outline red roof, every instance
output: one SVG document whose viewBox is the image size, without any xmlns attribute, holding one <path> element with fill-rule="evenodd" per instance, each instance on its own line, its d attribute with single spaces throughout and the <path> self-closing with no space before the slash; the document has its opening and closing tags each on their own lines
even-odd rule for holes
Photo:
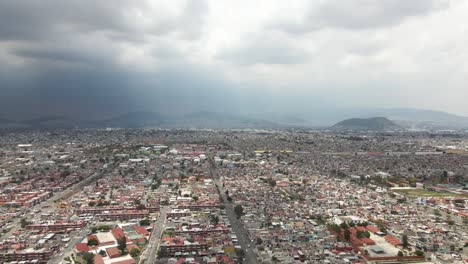
<svg viewBox="0 0 468 264">
<path fill-rule="evenodd" d="M 76 247 L 77 251 L 82 252 L 87 252 L 89 251 L 89 247 L 88 247 L 87 243 L 77 243 L 75 247 Z"/>
<path fill-rule="evenodd" d="M 132 248 L 136 248 L 139 249 L 139 247 L 135 244 L 130 244 L 126 246 L 127 250 L 129 251 L 127 252 L 130 252 Z"/>
<path fill-rule="evenodd" d="M 366 228 L 371 232 L 376 233 L 380 231 L 377 227 L 373 226 L 367 226 Z"/>
<path fill-rule="evenodd" d="M 147 236 L 149 235 L 149 232 L 146 230 L 147 229 L 141 226 L 136 226 L 134 227 L 137 232 L 142 235 Z"/>
<path fill-rule="evenodd" d="M 113 258 L 121 256 L 120 250 L 116 247 L 111 247 L 106 249 L 107 253 L 110 258 Z"/>
<path fill-rule="evenodd" d="M 102 256 L 98 254 L 97 253 L 94 257 L 94 264 L 104 264 L 104 261 Z"/>
<path fill-rule="evenodd" d="M 395 246 L 397 245 L 401 245 L 403 244 L 402 241 L 401 241 L 398 239 L 392 236 L 388 235 L 386 235 L 385 238 L 386 241 Z"/>
<path fill-rule="evenodd" d="M 116 261 L 118 262 L 113 262 L 113 264 L 135 264 L 135 260 L 133 259 L 126 259 L 128 260 Z"/>
<path fill-rule="evenodd" d="M 111 232 L 116 239 L 121 238 L 119 237 L 125 236 L 125 235 L 122 229 L 120 228 L 113 228 L 111 231 Z"/>
</svg>

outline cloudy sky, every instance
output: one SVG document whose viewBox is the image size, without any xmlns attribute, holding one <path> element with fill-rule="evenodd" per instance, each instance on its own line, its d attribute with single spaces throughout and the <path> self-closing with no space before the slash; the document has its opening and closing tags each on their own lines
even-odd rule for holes
<svg viewBox="0 0 468 264">
<path fill-rule="evenodd" d="M 130 0 L 16 0 L 0 2 L 0 117 L 26 118 L 52 114 L 75 116 L 83 118 L 112 115 L 128 111 L 147 110 L 166 112 L 184 112 L 207 110 L 234 112 L 262 111 L 307 111 L 317 106 L 381 107 L 385 108 L 404 107 L 441 110 L 468 116 L 468 1 L 460 0 L 294 0 L 284 1 L 262 0 L 253 1 L 241 0 L 146 1 Z"/>
</svg>

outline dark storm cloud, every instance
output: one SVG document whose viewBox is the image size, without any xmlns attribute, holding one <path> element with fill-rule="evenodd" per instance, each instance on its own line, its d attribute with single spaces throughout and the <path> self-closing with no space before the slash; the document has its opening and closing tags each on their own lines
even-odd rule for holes
<svg viewBox="0 0 468 264">
<path fill-rule="evenodd" d="M 168 34 L 176 31 L 186 36 L 194 38 L 200 34 L 200 28 L 203 23 L 203 16 L 209 9 L 204 1 L 188 1 L 182 8 L 181 15 L 166 15 L 164 10 L 155 10 L 161 13 L 149 14 L 151 10 L 150 2 L 127 0 L 102 0 L 98 1 L 88 0 L 69 0 L 65 1 L 49 0 L 34 0 L 30 1 L 0 1 L 0 40 L 20 40 L 27 41 L 38 40 L 59 39 L 68 34 L 85 34 L 95 32 L 102 34 L 107 34 L 110 38 L 129 41 L 135 41 L 142 40 L 144 36 L 153 34 L 158 35 Z M 136 19 L 145 15 L 152 17 L 151 23 L 145 25 L 134 23 Z"/>
<path fill-rule="evenodd" d="M 93 55 L 87 54 L 79 50 L 75 51 L 65 49 L 59 50 L 55 50 L 47 49 L 43 50 L 37 49 L 19 48 L 14 50 L 14 54 L 21 57 L 39 61 L 48 62 L 52 61 L 57 62 L 82 63 L 97 63 L 97 58 Z"/>
<path fill-rule="evenodd" d="M 77 0 L 61 1 L 47 0 L 39 1 L 34 0 L 30 1 L 0 1 L 0 39 L 7 40 L 27 40 L 42 39 L 52 37 L 56 37 L 60 38 L 61 34 L 106 30 L 120 32 L 131 32 L 133 29 L 127 25 L 128 20 L 125 15 L 126 10 L 132 10 L 132 1 L 123 1 L 119 0 L 115 1 L 108 0 L 96 1 Z"/>
<path fill-rule="evenodd" d="M 378 1 L 370 0 L 330 0 L 328 1 L 322 1 L 316 5 L 311 5 L 303 18 L 300 22 L 286 22 L 270 25 L 271 28 L 275 28 L 289 33 L 300 34 L 328 28 L 333 28 L 353 30 L 371 29 L 389 27 L 396 25 L 400 23 L 409 17 L 425 15 L 433 11 L 439 10 L 448 7 L 448 1 L 444 0 L 382 0 Z"/>
<path fill-rule="evenodd" d="M 190 0 L 165 1 L 147 0 L 7 0 L 0 2 L 0 117 L 26 118 L 47 115 L 63 115 L 89 119 L 96 119 L 132 111 L 146 110 L 162 112 L 187 112 L 200 110 L 241 112 L 299 108 L 304 109 L 317 102 L 366 104 L 399 103 L 407 97 L 408 104 L 424 101 L 428 104 L 440 101 L 438 88 L 447 86 L 446 77 L 454 76 L 452 81 L 457 87 L 444 94 L 454 94 L 460 108 L 464 107 L 466 75 L 463 26 L 465 9 L 449 6 L 449 12 L 434 13 L 447 5 L 435 0 L 347 0 L 309 1 L 309 6 L 299 2 L 293 3 L 291 11 L 283 1 L 265 1 L 254 6 L 248 1 L 212 1 Z M 398 90 L 385 86 L 388 79 L 399 80 Z M 360 91 L 361 84 L 370 78 L 376 82 Z M 427 75 L 439 80 L 440 86 L 427 81 Z M 420 99 L 422 95 L 433 95 L 433 101 Z M 408 81 L 405 76 L 422 82 L 414 84 Z M 427 59 L 436 54 L 435 64 Z M 312 34 L 306 34 L 320 29 L 330 29 Z M 390 30 L 383 30 L 396 25 L 403 25 Z M 278 22 L 271 28 L 271 21 Z M 456 76 L 453 69 L 460 69 Z M 391 94 L 399 95 L 388 99 Z M 456 43 L 456 49 L 449 50 Z"/>
<path fill-rule="evenodd" d="M 86 119 L 112 115 L 140 109 L 161 109 L 168 106 L 155 106 L 154 102 L 159 101 L 168 84 L 174 85 L 171 90 L 175 93 L 189 90 L 176 82 L 180 75 L 172 81 L 159 74 L 140 73 L 130 65 L 117 62 L 125 51 L 122 47 L 128 43 L 135 46 L 132 50 L 138 50 L 141 45 L 153 46 L 154 53 L 147 55 L 163 61 L 176 57 L 182 59 L 182 55 L 165 40 L 162 44 L 153 41 L 147 42 L 148 38 L 171 36 L 172 42 L 178 38 L 195 39 L 202 33 L 203 17 L 208 8 L 204 1 L 178 2 L 177 14 L 165 14 L 166 10 L 153 7 L 151 2 L 128 0 L 73 0 L 67 1 L 47 0 L 33 1 L 0 1 L 0 59 L 3 51 L 5 60 L 0 60 L 0 110 L 1 116 L 26 118 L 30 115 L 37 116 L 55 114 L 67 115 Z M 186 70 L 180 68 L 182 72 L 189 75 Z"/>
</svg>

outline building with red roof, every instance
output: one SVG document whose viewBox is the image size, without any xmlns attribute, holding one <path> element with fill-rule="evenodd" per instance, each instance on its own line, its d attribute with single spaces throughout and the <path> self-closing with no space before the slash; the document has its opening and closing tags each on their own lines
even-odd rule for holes
<svg viewBox="0 0 468 264">
<path fill-rule="evenodd" d="M 94 257 L 94 264 L 104 264 L 104 262 L 103 258 L 100 254 L 96 254 Z"/>
<path fill-rule="evenodd" d="M 88 245 L 86 244 L 88 243 L 77 243 L 75 247 L 78 252 L 88 252 L 90 249 Z"/>
<path fill-rule="evenodd" d="M 107 255 L 111 258 L 113 258 L 120 257 L 121 255 L 121 254 L 120 250 L 116 247 L 109 247 L 111 248 L 106 248 Z"/>
<path fill-rule="evenodd" d="M 118 228 L 113 228 L 111 231 L 111 232 L 116 239 L 120 239 L 118 238 L 125 236 L 124 231 L 120 228 L 116 227 Z"/>
<path fill-rule="evenodd" d="M 133 259 L 128 259 L 120 261 L 114 262 L 111 264 L 135 264 L 135 260 L 132 258 Z"/>
</svg>

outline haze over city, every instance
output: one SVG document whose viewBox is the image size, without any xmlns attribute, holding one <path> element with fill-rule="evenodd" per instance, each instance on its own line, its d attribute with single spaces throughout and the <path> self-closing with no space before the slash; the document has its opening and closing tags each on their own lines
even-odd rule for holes
<svg viewBox="0 0 468 264">
<path fill-rule="evenodd" d="M 160 113 L 186 113 L 206 111 L 248 115 L 254 113 L 301 113 L 339 111 L 351 108 L 368 109 L 409 108 L 439 110 L 459 115 L 467 115 L 468 53 L 468 2 L 459 0 L 319 1 L 237 1 L 59 1 L 45 0 L 41 1 L 1 1 L 0 9 L 0 118 L 17 120 L 56 115 L 82 119 L 106 118 L 135 111 L 148 111 Z"/>
</svg>

